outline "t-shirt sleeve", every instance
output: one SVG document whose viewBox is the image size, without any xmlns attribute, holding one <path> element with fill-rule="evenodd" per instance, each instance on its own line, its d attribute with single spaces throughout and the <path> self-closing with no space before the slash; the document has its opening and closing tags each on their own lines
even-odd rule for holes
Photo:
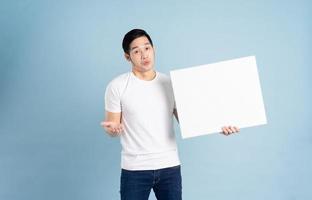
<svg viewBox="0 0 312 200">
<path fill-rule="evenodd" d="M 111 82 L 111 84 L 110 82 L 106 88 L 105 95 L 105 110 L 109 112 L 121 112 L 121 105 L 120 94 L 117 87 Z"/>
<path fill-rule="evenodd" d="M 172 98 L 174 103 L 173 107 L 174 105 L 173 109 L 176 109 L 176 103 L 174 95 L 174 92 L 171 80 L 169 83 L 169 90 L 172 96 Z"/>
</svg>

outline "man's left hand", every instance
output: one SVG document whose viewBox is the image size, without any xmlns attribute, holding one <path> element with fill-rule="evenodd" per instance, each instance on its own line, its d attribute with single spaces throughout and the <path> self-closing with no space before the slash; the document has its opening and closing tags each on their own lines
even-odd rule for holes
<svg viewBox="0 0 312 200">
<path fill-rule="evenodd" d="M 240 131 L 238 127 L 234 126 L 225 126 L 221 128 L 223 129 L 222 130 L 221 134 L 223 134 L 227 136 L 234 133 L 238 133 Z"/>
</svg>

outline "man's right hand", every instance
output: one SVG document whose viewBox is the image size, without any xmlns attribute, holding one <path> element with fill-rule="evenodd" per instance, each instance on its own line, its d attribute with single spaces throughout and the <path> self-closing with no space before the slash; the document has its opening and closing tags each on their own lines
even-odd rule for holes
<svg viewBox="0 0 312 200">
<path fill-rule="evenodd" d="M 110 134 L 110 135 L 114 137 L 115 136 L 119 136 L 123 131 L 123 125 L 120 123 L 118 123 L 110 121 L 103 121 L 102 123 L 101 121 L 101 126 L 104 128 L 106 132 Z"/>
</svg>

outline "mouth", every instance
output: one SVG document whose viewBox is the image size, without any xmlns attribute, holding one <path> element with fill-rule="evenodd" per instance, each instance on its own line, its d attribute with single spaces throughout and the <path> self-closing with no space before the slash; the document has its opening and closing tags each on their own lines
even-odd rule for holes
<svg viewBox="0 0 312 200">
<path fill-rule="evenodd" d="M 151 62 L 149 61 L 145 61 L 144 60 L 143 65 L 147 65 Z"/>
</svg>

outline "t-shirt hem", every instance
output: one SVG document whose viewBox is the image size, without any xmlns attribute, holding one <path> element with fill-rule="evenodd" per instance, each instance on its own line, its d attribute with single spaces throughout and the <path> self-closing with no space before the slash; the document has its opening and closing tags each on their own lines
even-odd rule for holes
<svg viewBox="0 0 312 200">
<path fill-rule="evenodd" d="M 139 170 L 155 170 L 171 167 L 177 166 L 182 164 L 181 163 L 180 161 L 178 162 L 168 163 L 156 166 L 150 166 L 138 167 L 134 167 L 123 165 L 125 166 L 121 165 L 121 167 L 122 169 L 134 171 Z"/>
<path fill-rule="evenodd" d="M 173 149 L 175 150 L 166 151 L 166 152 L 150 154 L 140 155 L 128 156 L 130 155 L 122 155 L 121 160 L 121 167 L 122 169 L 131 170 L 153 170 L 171 167 L 176 166 L 181 164 L 178 153 L 178 149 Z"/>
</svg>

